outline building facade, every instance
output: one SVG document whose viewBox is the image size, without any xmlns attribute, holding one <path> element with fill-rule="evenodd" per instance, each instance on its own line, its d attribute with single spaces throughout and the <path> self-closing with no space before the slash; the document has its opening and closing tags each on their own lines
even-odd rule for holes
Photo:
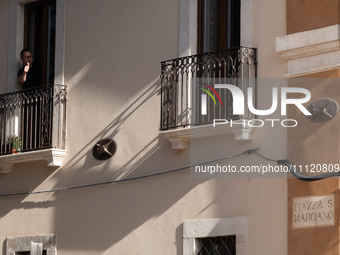
<svg viewBox="0 0 340 255">
<path fill-rule="evenodd" d="M 271 108 L 273 87 L 281 94 L 284 88 L 300 87 L 310 91 L 312 97 L 305 107 L 318 99 L 329 98 L 339 102 L 336 81 L 338 77 L 339 14 L 338 1 L 294 0 L 249 0 L 231 1 L 171 0 L 118 1 L 67 0 L 45 1 L 2 0 L 0 11 L 0 56 L 1 129 L 0 182 L 0 239 L 3 243 L 2 254 L 185 254 L 225 254 L 339 254 L 338 178 L 306 183 L 286 173 L 222 172 L 218 174 L 202 171 L 225 166 L 237 169 L 265 166 L 269 169 L 279 165 L 273 161 L 286 159 L 294 165 L 325 164 L 335 166 L 339 163 L 338 156 L 339 117 L 320 123 L 310 122 L 297 107 L 289 105 L 287 115 L 282 115 L 280 104 L 268 117 L 247 110 L 242 114 L 231 114 L 235 109 L 230 92 L 220 89 L 214 91 L 222 97 L 219 103 L 211 88 L 201 84 L 232 83 L 252 101 L 254 108 L 263 110 Z M 22 66 L 20 51 L 28 46 L 34 58 L 42 63 L 43 86 L 22 91 L 16 74 Z M 310 201 L 327 204 L 333 214 L 324 222 L 302 224 L 301 217 Z M 214 119 L 228 120 L 228 125 L 213 125 Z M 298 125 L 290 128 L 287 119 L 297 120 Z M 252 87 L 253 95 L 245 94 Z M 238 124 L 229 126 L 231 120 Z M 255 123 L 265 123 L 259 128 Z"/>
</svg>

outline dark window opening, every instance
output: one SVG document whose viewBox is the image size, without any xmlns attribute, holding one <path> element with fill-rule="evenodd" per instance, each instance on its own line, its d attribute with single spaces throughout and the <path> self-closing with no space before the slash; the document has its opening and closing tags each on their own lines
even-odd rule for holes
<svg viewBox="0 0 340 255">
<path fill-rule="evenodd" d="M 23 252 L 16 252 L 16 254 L 14 255 L 30 255 L 31 254 L 30 251 L 25 251 Z M 43 250 L 42 255 L 47 255 L 47 251 L 45 250 Z"/>
<path fill-rule="evenodd" d="M 223 236 L 215 237 L 203 238 L 199 238 L 198 240 L 201 246 L 201 248 L 197 255 L 236 255 L 236 235 L 232 235 L 230 236 Z"/>
<path fill-rule="evenodd" d="M 240 0 L 198 0 L 198 37 L 197 50 L 198 54 L 213 51 L 225 49 L 240 46 L 240 14 L 241 16 Z"/>
<path fill-rule="evenodd" d="M 24 48 L 30 49 L 34 58 L 34 62 L 40 62 L 41 66 L 41 77 L 42 85 L 53 84 L 54 82 L 55 58 L 55 43 L 56 21 L 56 0 L 42 0 L 31 3 L 25 5 L 25 25 Z"/>
</svg>

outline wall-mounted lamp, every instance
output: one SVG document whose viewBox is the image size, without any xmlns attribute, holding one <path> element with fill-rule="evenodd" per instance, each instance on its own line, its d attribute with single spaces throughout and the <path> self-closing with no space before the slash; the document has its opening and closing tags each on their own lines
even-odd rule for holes
<svg viewBox="0 0 340 255">
<path fill-rule="evenodd" d="M 115 154 L 117 149 L 117 145 L 115 141 L 111 139 L 103 139 L 99 141 L 94 145 L 92 152 L 93 157 L 97 159 L 98 160 L 106 160 L 110 158 Z"/>
<path fill-rule="evenodd" d="M 337 114 L 338 109 L 338 105 L 336 101 L 329 99 L 323 98 L 325 99 L 320 99 L 310 104 L 307 108 L 307 109 L 312 115 L 307 116 L 308 119 L 313 122 L 317 123 L 321 123 L 326 122 L 334 118 Z"/>
</svg>

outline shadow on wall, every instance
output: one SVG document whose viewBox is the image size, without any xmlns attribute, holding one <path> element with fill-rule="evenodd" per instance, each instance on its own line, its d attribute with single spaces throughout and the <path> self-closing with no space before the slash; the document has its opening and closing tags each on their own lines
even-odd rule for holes
<svg viewBox="0 0 340 255">
<path fill-rule="evenodd" d="M 85 250 L 92 254 L 96 253 L 100 254 L 120 242 L 125 242 L 124 238 L 130 235 L 135 236 L 133 246 L 142 247 L 146 245 L 143 232 L 148 234 L 153 242 L 164 242 L 165 234 L 162 226 L 169 229 L 169 225 L 173 224 L 173 237 L 176 242 L 182 240 L 177 220 L 163 216 L 161 221 L 155 225 L 143 224 L 152 219 L 156 220 L 184 196 L 199 184 L 207 181 L 200 179 L 190 179 L 190 174 L 187 170 L 173 174 L 139 180 L 59 192 L 42 195 L 18 196 L 5 200 L 7 198 L 0 198 L 1 203 L 0 214 L 3 217 L 16 209 L 25 209 L 28 214 L 32 213 L 31 209 L 46 209 L 54 207 L 54 222 L 46 224 L 47 229 L 53 229 L 53 233 L 58 235 L 58 246 L 67 250 Z M 95 161 L 92 156 L 92 146 L 99 140 L 103 138 L 114 138 L 119 132 L 121 127 L 133 114 L 137 114 L 138 109 L 152 98 L 160 94 L 160 81 L 158 80 L 150 86 L 133 102 L 74 155 L 61 169 L 47 170 L 46 163 L 42 161 L 23 165 L 19 164 L 15 167 L 10 175 L 0 176 L 0 182 L 10 180 L 13 186 L 10 191 L 14 193 L 27 191 L 46 190 L 49 182 L 55 185 L 49 189 L 61 188 L 98 182 L 98 178 L 104 181 L 134 177 L 168 170 L 189 165 L 189 151 L 182 152 L 171 149 L 171 144 L 166 140 L 158 135 L 146 143 L 139 151 L 116 170 L 112 171 L 109 161 Z M 26 233 L 25 225 L 15 231 Z M 179 242 L 174 249 L 181 252 L 182 246 Z M 34 221 L 39 220 L 37 215 L 30 219 Z M 122 255 L 125 251 L 114 251 Z M 28 217 L 23 210 L 22 217 Z M 7 193 L 6 189 L 0 193 Z M 168 145 L 161 147 L 162 143 Z M 181 217 L 181 214 L 175 216 Z"/>
<path fill-rule="evenodd" d="M 72 168 L 76 166 L 80 162 L 85 159 L 83 166 L 80 167 L 79 170 L 85 170 L 98 165 L 99 164 L 103 164 L 107 161 L 97 161 L 93 160 L 92 152 L 92 148 L 97 141 L 104 138 L 114 138 L 118 133 L 121 127 L 128 118 L 135 114 L 138 109 L 149 100 L 154 96 L 160 95 L 160 79 L 159 79 L 148 88 L 127 108 L 123 111 L 110 123 L 99 133 L 93 138 L 74 155 L 69 161 L 64 164 L 62 168 Z"/>
<path fill-rule="evenodd" d="M 182 214 L 165 213 L 184 196 L 198 185 L 206 180 L 190 179 L 189 171 L 184 171 L 166 177 L 162 176 L 134 181 L 73 191 L 61 192 L 55 194 L 57 209 L 55 214 L 54 231 L 58 236 L 58 243 L 63 249 L 92 251 L 100 253 L 111 248 L 115 254 L 134 254 L 128 252 L 150 247 L 150 243 L 161 243 L 176 242 L 177 246 L 172 248 L 181 250 L 181 244 L 182 236 L 179 229 L 178 222 Z M 126 250 L 117 250 L 113 247 L 120 242 L 119 248 L 126 247 Z M 166 241 L 170 234 L 173 239 Z M 173 234 L 169 233 L 172 228 Z"/>
<path fill-rule="evenodd" d="M 191 180 L 189 170 L 182 172 L 161 176 L 93 187 L 88 188 L 55 193 L 53 198 L 56 203 L 54 233 L 58 235 L 58 245 L 67 250 L 82 250 L 90 254 L 100 254 L 109 249 L 109 253 L 122 254 L 138 254 L 143 248 L 150 247 L 147 240 L 157 243 L 163 243 L 168 233 L 164 234 L 164 229 L 173 229 L 173 243 L 183 238 L 177 235 L 178 219 L 171 218 L 166 212 L 184 196 L 199 184 L 207 181 L 198 179 Z M 54 174 L 53 179 L 57 180 L 56 186 L 69 186 L 73 183 L 97 182 L 98 178 L 102 181 L 114 180 L 146 175 L 189 165 L 189 151 L 181 152 L 172 149 L 170 143 L 158 135 L 158 125 L 150 131 L 144 126 L 145 136 L 154 138 L 144 140 L 143 145 L 134 150 L 133 157 L 126 155 L 122 165 L 114 164 L 116 158 L 103 162 L 94 160 L 92 156 L 92 145 L 102 138 L 119 138 L 130 127 L 127 123 L 132 115 L 134 120 L 140 114 L 139 110 L 145 104 L 160 93 L 160 79 L 150 86 L 116 118 L 82 148 L 61 170 Z M 182 245 L 172 246 L 175 251 L 182 250 Z M 127 143 L 133 143 L 133 138 L 128 137 Z M 63 174 L 63 169 L 67 169 L 71 171 Z M 148 118 L 147 113 L 143 112 L 143 117 Z M 140 125 L 147 125 L 146 121 Z M 138 129 L 138 125 L 131 129 Z M 175 216 L 180 218 L 181 214 Z"/>
<path fill-rule="evenodd" d="M 49 167 L 46 166 L 46 161 L 42 161 L 17 164 L 14 165 L 11 173 L 7 174 L 0 174 L 0 182 L 6 184 L 10 183 L 12 185 L 3 185 L 0 194 L 16 194 L 25 193 L 36 190 L 41 185 L 55 172 L 57 168 Z M 53 202 L 45 199 L 42 201 L 33 201 L 29 202 L 24 200 L 29 196 L 25 194 L 16 196 L 0 197 L 0 202 L 2 206 L 0 206 L 0 218 L 2 218 L 6 215 L 12 210 L 20 209 L 47 208 L 53 206 Z M 2 224 L 0 219 L 0 228 Z"/>
<path fill-rule="evenodd" d="M 131 116 L 144 104 L 151 98 L 160 94 L 160 81 L 159 79 L 149 87 L 131 104 L 123 111 L 108 125 L 99 133 L 82 147 L 78 151 L 73 157 L 60 168 L 47 167 L 45 161 L 23 163 L 13 165 L 13 171 L 9 174 L 0 174 L 0 182 L 12 183 L 10 186 L 2 185 L 1 194 L 14 193 L 18 193 L 36 190 L 40 184 L 49 179 L 54 179 L 59 180 L 63 178 L 63 169 L 77 169 L 72 173 L 68 173 L 67 177 L 73 181 L 78 179 L 79 171 L 83 175 L 87 170 L 100 165 L 104 165 L 109 161 L 99 161 L 94 159 L 92 155 L 92 149 L 94 144 L 99 140 L 103 138 L 114 138 L 117 134 L 121 126 Z M 125 170 L 129 169 L 131 172 L 147 158 L 155 152 L 160 147 L 157 143 L 159 137 L 156 137 L 137 153 L 135 157 L 131 159 L 124 165 L 120 167 L 121 171 L 128 175 Z M 66 186 L 69 184 L 66 179 L 61 181 L 63 181 L 62 185 Z M 107 168 L 100 166 L 101 172 Z M 6 215 L 1 213 L 1 208 L 0 210 L 0 215 Z M 138 160 L 134 160 L 134 158 L 138 158 Z M 104 178 L 108 178 L 104 174 Z M 79 180 L 75 182 L 79 184 Z M 110 178 L 115 177 L 111 175 Z"/>
</svg>

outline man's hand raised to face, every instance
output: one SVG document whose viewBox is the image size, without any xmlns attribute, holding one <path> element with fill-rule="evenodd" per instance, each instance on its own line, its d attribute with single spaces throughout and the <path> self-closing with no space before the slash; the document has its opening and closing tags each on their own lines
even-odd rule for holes
<svg viewBox="0 0 340 255">
<path fill-rule="evenodd" d="M 29 71 L 30 67 L 30 66 L 29 62 L 27 62 L 25 67 L 24 68 L 24 72 L 27 73 Z"/>
</svg>

